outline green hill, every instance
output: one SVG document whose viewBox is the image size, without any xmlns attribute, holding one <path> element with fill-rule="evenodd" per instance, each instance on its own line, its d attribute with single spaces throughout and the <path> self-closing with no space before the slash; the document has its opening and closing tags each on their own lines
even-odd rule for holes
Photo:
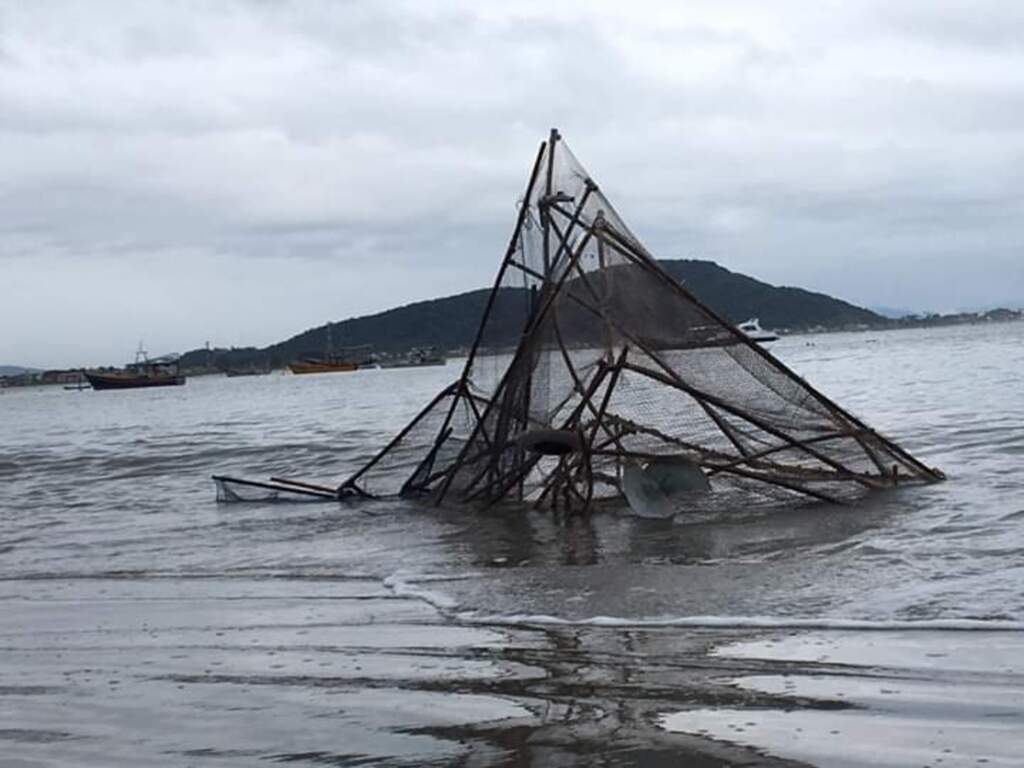
<svg viewBox="0 0 1024 768">
<path fill-rule="evenodd" d="M 697 297 L 730 320 L 737 323 L 758 316 L 763 327 L 793 330 L 881 324 L 885 319 L 872 312 L 826 295 L 790 287 L 776 287 L 741 274 L 732 272 L 710 261 L 692 260 L 665 260 L 660 263 L 671 276 L 685 284 Z M 412 347 L 431 346 L 452 350 L 468 347 L 472 342 L 489 294 L 489 289 L 481 289 L 447 297 L 418 302 L 371 315 L 344 320 L 332 324 L 333 341 L 340 346 L 372 345 L 376 351 L 386 353 L 404 352 Z M 185 366 L 204 366 L 212 359 L 217 366 L 228 367 L 269 364 L 282 366 L 303 356 L 321 354 L 326 347 L 326 324 L 262 349 L 246 348 L 213 351 L 193 350 L 182 357 Z M 499 313 L 513 311 L 516 290 L 510 289 L 498 296 L 494 310 Z"/>
<path fill-rule="evenodd" d="M 28 368 L 20 366 L 10 365 L 0 365 L 0 376 L 16 376 L 28 373 L 38 372 L 38 369 Z"/>
<path fill-rule="evenodd" d="M 756 316 L 764 328 L 799 330 L 821 327 L 835 329 L 847 326 L 884 324 L 885 318 L 873 312 L 827 295 L 793 287 L 777 287 L 742 274 L 729 271 L 711 261 L 695 260 L 666 260 L 659 263 L 673 277 L 681 282 L 702 301 L 735 324 Z"/>
</svg>

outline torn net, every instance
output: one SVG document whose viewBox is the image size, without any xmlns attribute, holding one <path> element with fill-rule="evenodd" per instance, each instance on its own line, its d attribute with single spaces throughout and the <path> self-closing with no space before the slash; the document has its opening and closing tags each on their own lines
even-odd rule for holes
<svg viewBox="0 0 1024 768">
<path fill-rule="evenodd" d="M 433 400 L 386 448 L 342 485 L 342 491 L 371 495 L 397 493 L 448 502 L 490 504 L 511 499 L 543 507 L 585 510 L 596 500 L 622 495 L 625 468 L 672 459 L 698 466 L 711 483 L 711 500 L 791 499 L 794 495 L 839 502 L 873 488 L 942 479 L 940 471 L 928 467 L 822 395 L 668 276 L 645 250 L 558 135 L 554 132 L 538 153 L 513 234 L 462 376 Z M 530 450 L 544 440 L 560 442 L 565 451 Z"/>
</svg>

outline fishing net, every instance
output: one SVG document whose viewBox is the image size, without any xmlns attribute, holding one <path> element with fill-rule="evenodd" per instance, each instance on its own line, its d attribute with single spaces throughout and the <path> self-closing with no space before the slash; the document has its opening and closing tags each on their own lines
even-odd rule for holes
<svg viewBox="0 0 1024 768">
<path fill-rule="evenodd" d="M 216 499 L 218 503 L 289 502 L 314 502 L 335 501 L 339 498 L 337 490 L 319 486 L 312 486 L 303 482 L 278 479 L 267 481 L 257 481 L 218 475 L 213 475 L 216 488 Z M 317 487 L 321 490 L 312 490 Z"/>
<path fill-rule="evenodd" d="M 717 500 L 790 498 L 794 495 L 839 502 L 867 490 L 905 482 L 938 480 L 942 476 L 826 398 L 667 275 L 642 246 L 555 131 L 539 150 L 513 234 L 461 378 L 436 397 L 389 445 L 341 486 L 344 492 L 373 495 L 396 492 L 441 501 L 488 504 L 504 500 L 526 501 L 538 506 L 582 511 L 597 499 L 628 494 L 630 468 L 677 467 L 698 468 L 711 487 L 691 496 Z"/>
</svg>

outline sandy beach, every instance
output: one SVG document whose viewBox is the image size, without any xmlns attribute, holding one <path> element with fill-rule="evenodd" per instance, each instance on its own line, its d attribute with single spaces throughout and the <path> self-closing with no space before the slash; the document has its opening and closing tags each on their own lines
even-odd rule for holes
<svg viewBox="0 0 1024 768">
<path fill-rule="evenodd" d="M 599 755 L 610 765 L 759 765 L 1014 766 L 1024 750 L 1024 631 L 987 631 L 966 623 L 961 630 L 835 630 L 669 627 L 504 625 L 476 626 L 366 578 L 189 577 L 125 574 L 118 577 L 4 581 L 3 685 L 0 689 L 4 766 L 252 765 L 254 760 L 315 765 L 592 765 Z"/>
</svg>

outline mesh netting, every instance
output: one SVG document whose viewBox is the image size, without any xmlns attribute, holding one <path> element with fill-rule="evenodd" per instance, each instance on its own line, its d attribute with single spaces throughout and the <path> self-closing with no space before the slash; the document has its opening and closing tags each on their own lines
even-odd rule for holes
<svg viewBox="0 0 1024 768">
<path fill-rule="evenodd" d="M 622 494 L 624 469 L 671 459 L 690 463 L 710 479 L 712 499 L 806 497 L 837 501 L 868 489 L 908 481 L 931 481 L 942 477 L 827 399 L 672 280 L 643 248 L 556 133 L 538 155 L 513 236 L 462 377 L 436 398 L 395 440 L 343 486 L 373 495 L 395 491 L 449 501 L 490 503 L 511 498 L 546 506 L 584 509 L 596 498 Z"/>
<path fill-rule="evenodd" d="M 310 486 L 303 484 L 289 486 L 281 482 L 270 482 L 254 481 L 223 476 L 213 476 L 216 487 L 216 499 L 218 503 L 287 502 L 300 503 L 334 501 L 338 496 L 327 488 L 320 491 L 311 491 Z"/>
</svg>

